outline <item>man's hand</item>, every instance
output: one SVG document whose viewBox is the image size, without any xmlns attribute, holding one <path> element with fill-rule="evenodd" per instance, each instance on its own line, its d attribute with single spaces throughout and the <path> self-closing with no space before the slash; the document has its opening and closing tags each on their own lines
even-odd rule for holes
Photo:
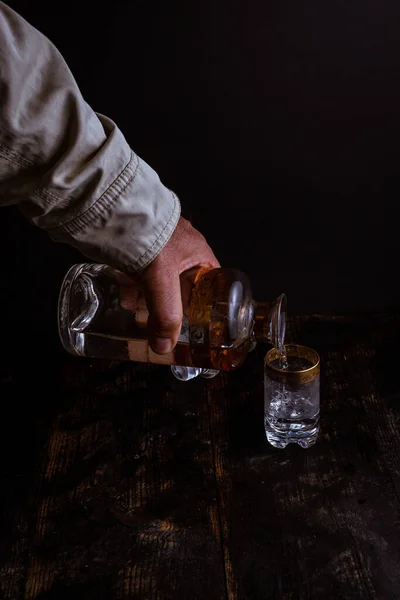
<svg viewBox="0 0 400 600">
<path fill-rule="evenodd" d="M 173 234 L 161 252 L 155 259 L 141 274 L 139 279 L 144 292 L 149 313 L 148 325 L 150 346 L 157 354 L 166 354 L 174 348 L 180 333 L 183 313 L 182 295 L 186 296 L 187 290 L 181 290 L 181 273 L 196 267 L 207 267 L 216 268 L 220 266 L 211 249 L 202 235 L 188 221 L 181 217 Z"/>
</svg>

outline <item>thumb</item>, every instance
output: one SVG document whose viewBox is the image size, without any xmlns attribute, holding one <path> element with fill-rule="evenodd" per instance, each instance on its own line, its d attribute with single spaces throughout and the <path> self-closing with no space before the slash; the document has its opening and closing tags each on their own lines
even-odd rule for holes
<svg viewBox="0 0 400 600">
<path fill-rule="evenodd" d="M 154 264 L 150 266 L 142 277 L 142 283 L 147 305 L 149 312 L 148 326 L 149 340 L 152 350 L 158 354 L 165 354 L 173 350 L 179 336 L 182 324 L 182 300 L 179 274 L 177 270 L 168 268 L 165 264 L 161 268 Z"/>
</svg>

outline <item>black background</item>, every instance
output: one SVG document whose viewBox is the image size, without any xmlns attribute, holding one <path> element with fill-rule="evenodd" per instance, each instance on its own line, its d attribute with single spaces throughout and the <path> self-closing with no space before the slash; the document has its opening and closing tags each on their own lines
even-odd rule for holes
<svg viewBox="0 0 400 600">
<path fill-rule="evenodd" d="M 291 312 L 341 313 L 374 310 L 399 303 L 398 269 L 399 243 L 397 208 L 399 195 L 400 85 L 400 5 L 395 2 L 350 1 L 264 2 L 215 1 L 154 3 L 147 0 L 131 2 L 112 1 L 100 8 L 98 3 L 31 3 L 14 1 L 9 4 L 55 43 L 68 63 L 89 105 L 115 120 L 136 152 L 157 170 L 163 182 L 180 196 L 184 213 L 204 233 L 223 265 L 241 268 L 251 277 L 256 298 L 270 299 L 283 290 L 287 293 Z M 54 319 L 56 293 L 64 271 L 81 256 L 70 248 L 48 241 L 46 234 L 26 223 L 15 209 L 2 209 L 0 226 L 4 271 L 2 280 L 13 319 L 18 319 L 29 295 L 29 319 Z"/>
<path fill-rule="evenodd" d="M 181 197 L 183 211 L 206 236 L 223 265 L 241 268 L 250 276 L 256 298 L 268 300 L 285 290 L 291 313 L 328 313 L 369 312 L 397 306 L 400 300 L 399 267 L 400 244 L 398 210 L 400 191 L 400 3 L 395 0 L 281 1 L 277 2 L 221 0 L 154 2 L 149 1 L 93 3 L 25 2 L 8 3 L 53 41 L 65 57 L 89 105 L 115 120 L 135 151 L 159 172 L 161 179 Z M 5 539 L 14 526 L 6 511 L 17 513 L 48 437 L 51 424 L 66 400 L 63 370 L 68 359 L 58 340 L 56 321 L 57 294 L 65 271 L 82 257 L 74 249 L 50 242 L 46 234 L 28 223 L 13 207 L 0 209 L 1 387 L 0 439 L 1 468 L 0 503 L 7 506 L 0 527 Z M 336 339 L 326 336 L 326 347 L 334 346 Z"/>
</svg>

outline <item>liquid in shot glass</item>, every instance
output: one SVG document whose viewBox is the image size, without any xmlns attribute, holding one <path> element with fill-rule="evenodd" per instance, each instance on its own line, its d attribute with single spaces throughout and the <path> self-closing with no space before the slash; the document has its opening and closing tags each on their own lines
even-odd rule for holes
<svg viewBox="0 0 400 600">
<path fill-rule="evenodd" d="M 290 443 L 296 443 L 304 448 L 308 448 L 316 442 L 319 430 L 320 394 L 320 359 L 318 353 L 312 349 L 301 345 L 291 344 L 285 346 L 285 357 L 282 361 L 282 354 L 275 348 L 269 351 L 265 357 L 264 372 L 264 419 L 266 436 L 269 443 L 277 448 L 284 448 Z"/>
</svg>

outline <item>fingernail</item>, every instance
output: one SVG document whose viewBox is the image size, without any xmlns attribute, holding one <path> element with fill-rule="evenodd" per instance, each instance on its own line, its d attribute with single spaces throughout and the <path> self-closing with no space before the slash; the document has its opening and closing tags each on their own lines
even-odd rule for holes
<svg viewBox="0 0 400 600">
<path fill-rule="evenodd" d="M 165 354 L 171 351 L 172 345 L 172 341 L 168 338 L 164 338 L 158 337 L 155 339 L 154 348 L 155 352 L 161 354 Z"/>
</svg>

